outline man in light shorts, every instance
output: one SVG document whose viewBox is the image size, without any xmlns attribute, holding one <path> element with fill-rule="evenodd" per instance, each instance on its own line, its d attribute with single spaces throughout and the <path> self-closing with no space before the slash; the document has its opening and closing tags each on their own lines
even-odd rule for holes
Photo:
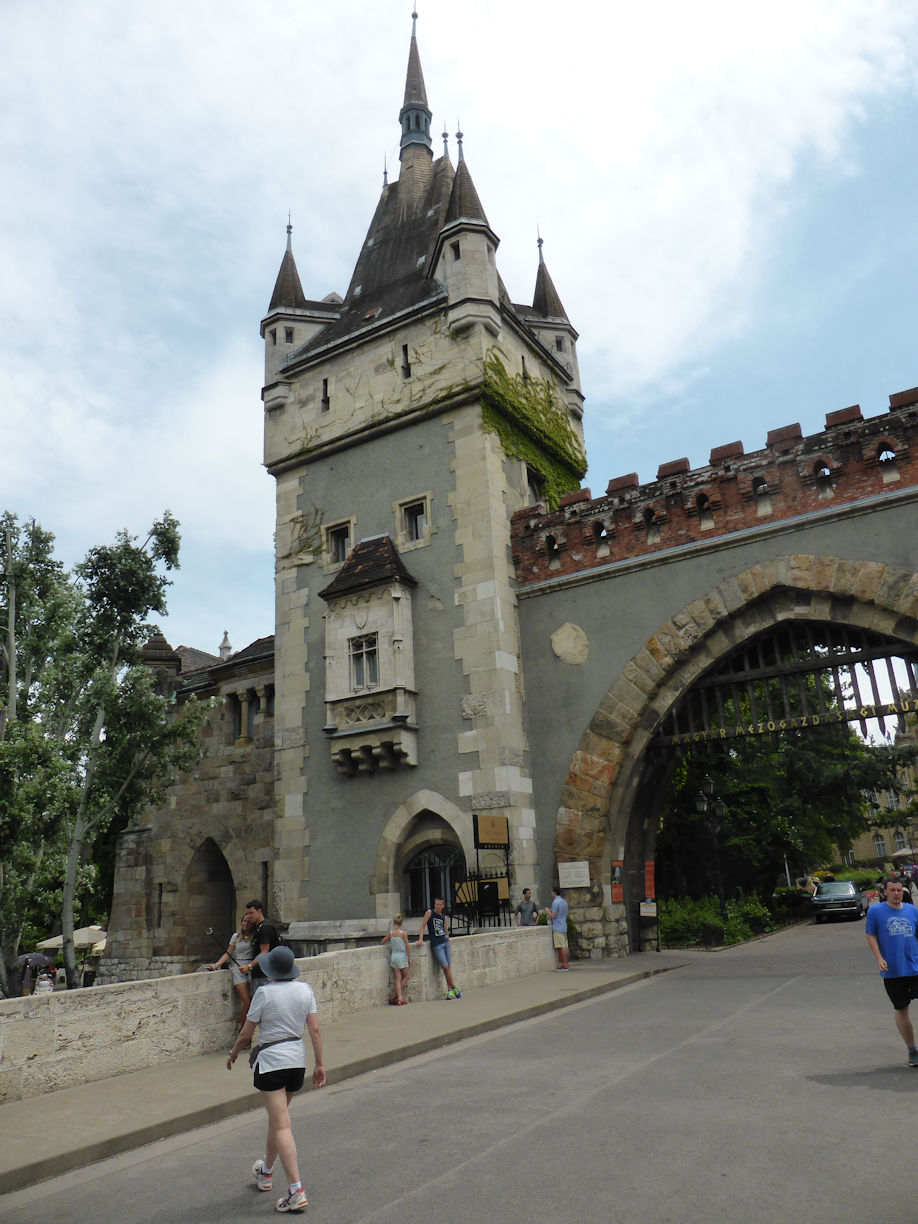
<svg viewBox="0 0 918 1224">
<path fill-rule="evenodd" d="M 569 951 L 567 931 L 568 904 L 557 887 L 553 887 L 552 892 L 553 898 L 551 906 L 547 911 L 551 920 L 553 947 L 556 949 L 559 963 L 556 970 L 563 971 L 569 969 Z"/>
<path fill-rule="evenodd" d="M 425 929 L 430 926 L 429 942 L 432 954 L 443 972 L 448 988 L 446 998 L 451 1001 L 463 997 L 452 977 L 449 932 L 449 917 L 445 912 L 445 899 L 435 896 L 433 910 L 427 910 L 422 921 L 416 946 L 422 946 Z"/>
</svg>

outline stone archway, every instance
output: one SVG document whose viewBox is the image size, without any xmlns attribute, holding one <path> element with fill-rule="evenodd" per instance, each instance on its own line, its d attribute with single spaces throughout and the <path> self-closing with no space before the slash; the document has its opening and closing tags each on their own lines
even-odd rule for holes
<svg viewBox="0 0 918 1224">
<path fill-rule="evenodd" d="M 376 917 L 388 918 L 399 908 L 402 882 L 399 877 L 399 857 L 406 835 L 418 817 L 427 812 L 439 817 L 452 831 L 468 862 L 474 854 L 474 829 L 471 815 L 437 792 L 421 789 L 406 799 L 393 811 L 382 832 L 377 848 L 376 869 L 371 882 L 371 890 L 376 896 Z"/>
<path fill-rule="evenodd" d="M 203 840 L 192 855 L 180 887 L 179 900 L 184 940 L 181 956 L 188 964 L 212 960 L 219 952 L 213 938 L 205 933 L 209 927 L 213 929 L 218 939 L 223 940 L 227 930 L 231 933 L 234 928 L 235 891 L 231 871 L 224 855 L 213 839 L 208 837 Z"/>
<path fill-rule="evenodd" d="M 611 863 L 625 858 L 634 841 L 632 815 L 649 740 L 668 711 L 702 674 L 736 646 L 782 620 L 805 619 L 856 625 L 910 645 L 918 644 L 918 573 L 880 564 L 830 556 L 795 555 L 779 557 L 743 571 L 685 607 L 662 624 L 616 678 L 596 710 L 575 751 L 562 792 L 555 833 L 555 858 L 560 861 L 588 860 L 590 866 L 591 888 L 571 890 L 568 898 L 584 944 L 597 954 L 623 955 L 629 946 L 625 905 L 611 900 Z"/>
</svg>

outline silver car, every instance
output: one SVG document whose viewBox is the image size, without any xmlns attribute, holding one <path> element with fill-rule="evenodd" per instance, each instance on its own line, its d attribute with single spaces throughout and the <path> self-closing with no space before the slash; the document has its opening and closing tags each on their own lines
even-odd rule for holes
<svg viewBox="0 0 918 1224">
<path fill-rule="evenodd" d="M 865 894 L 853 882 L 829 882 L 819 884 L 811 900 L 812 911 L 816 922 L 822 922 L 830 918 L 839 917 L 862 918 L 867 910 L 869 903 Z"/>
</svg>

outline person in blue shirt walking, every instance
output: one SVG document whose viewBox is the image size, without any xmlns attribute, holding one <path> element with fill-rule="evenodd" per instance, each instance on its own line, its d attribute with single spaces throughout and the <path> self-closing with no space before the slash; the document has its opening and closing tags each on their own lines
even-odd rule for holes
<svg viewBox="0 0 918 1224">
<path fill-rule="evenodd" d="M 904 890 L 902 880 L 891 878 L 885 883 L 886 901 L 869 906 L 866 918 L 866 935 L 868 944 L 879 967 L 887 994 L 893 1006 L 896 1027 L 908 1049 L 908 1066 L 918 1068 L 918 1048 L 915 1043 L 914 1027 L 909 1013 L 910 1002 L 918 997 L 918 909 L 903 901 Z"/>
<path fill-rule="evenodd" d="M 569 970 L 569 951 L 567 929 L 568 902 L 561 896 L 559 888 L 553 887 L 552 892 L 553 897 L 551 905 L 547 912 L 551 920 L 553 946 L 556 949 L 559 963 L 556 970 Z"/>
</svg>

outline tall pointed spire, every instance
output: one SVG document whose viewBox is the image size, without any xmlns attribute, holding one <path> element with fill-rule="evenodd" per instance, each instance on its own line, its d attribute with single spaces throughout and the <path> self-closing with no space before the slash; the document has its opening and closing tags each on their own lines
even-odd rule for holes
<svg viewBox="0 0 918 1224">
<path fill-rule="evenodd" d="M 428 106 L 416 35 L 417 12 L 412 12 L 412 31 L 403 105 L 399 117 L 402 130 L 400 145 L 400 157 L 404 158 L 405 151 L 413 146 L 420 146 L 431 152 L 432 144 L 430 133 L 432 114 Z"/>
<path fill-rule="evenodd" d="M 543 240 L 539 234 L 538 239 L 538 265 L 537 276 L 533 300 L 533 308 L 546 318 L 555 318 L 567 320 L 567 315 L 547 269 L 542 252 Z"/>
<path fill-rule="evenodd" d="M 292 226 L 288 213 L 287 238 L 286 248 L 282 261 L 268 310 L 268 314 L 277 309 L 292 308 L 302 309 L 306 307 L 306 299 L 301 284 L 292 251 Z"/>
</svg>

